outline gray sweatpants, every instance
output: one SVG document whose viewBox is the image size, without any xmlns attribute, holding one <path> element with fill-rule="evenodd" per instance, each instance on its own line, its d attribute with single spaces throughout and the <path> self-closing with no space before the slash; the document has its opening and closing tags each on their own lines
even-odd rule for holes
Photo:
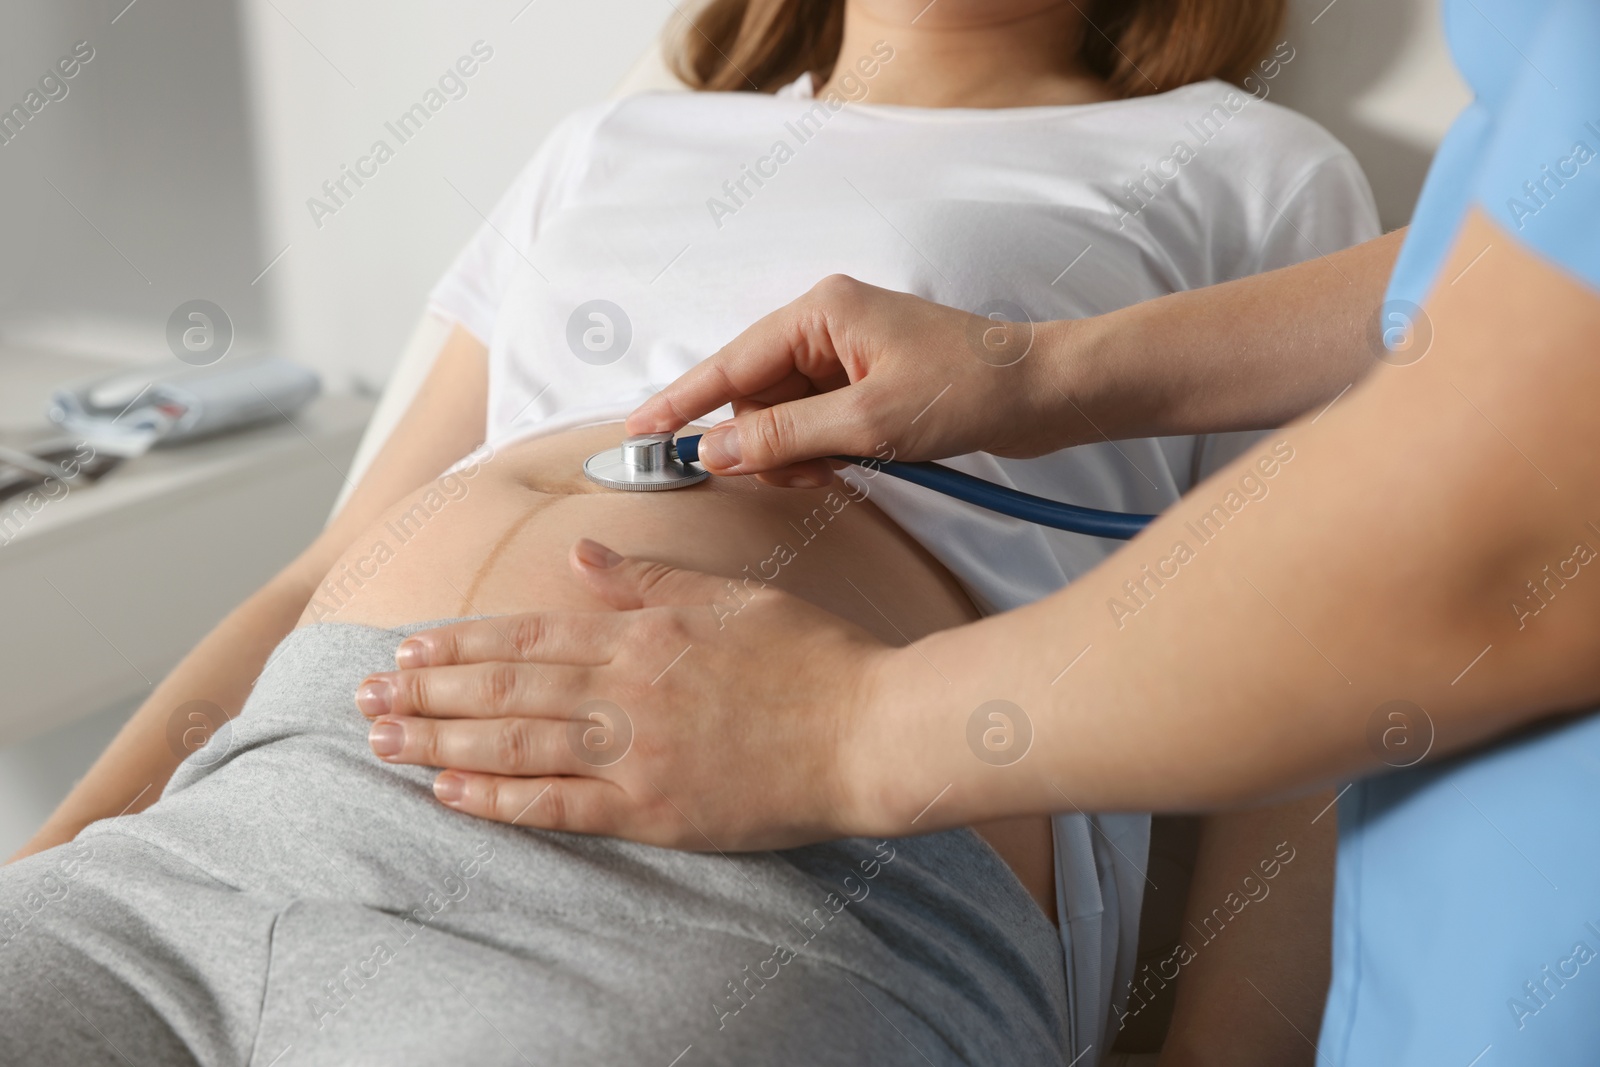
<svg viewBox="0 0 1600 1067">
<path fill-rule="evenodd" d="M 370 754 L 352 692 L 366 673 L 391 667 L 396 644 L 411 631 L 321 623 L 293 632 L 273 654 L 242 714 L 181 766 L 160 801 L 144 813 L 93 824 L 73 842 L 0 870 L 0 1064 L 302 1065 L 405 1064 L 841 1064 L 1062 1063 L 1066 1022 L 1062 953 L 1056 933 L 995 853 L 970 830 L 888 841 L 851 840 L 769 854 L 687 854 L 612 840 L 510 828 L 452 812 L 431 797 L 432 769 L 384 765 Z"/>
</svg>

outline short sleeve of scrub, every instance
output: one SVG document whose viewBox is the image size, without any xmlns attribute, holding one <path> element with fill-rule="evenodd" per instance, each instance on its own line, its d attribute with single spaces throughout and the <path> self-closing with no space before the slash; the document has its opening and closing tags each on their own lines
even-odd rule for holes
<svg viewBox="0 0 1600 1067">
<path fill-rule="evenodd" d="M 1446 4 L 1446 30 L 1455 60 L 1475 92 L 1475 100 L 1455 123 L 1436 154 L 1389 288 L 1389 298 L 1422 303 L 1470 205 L 1477 207 L 1540 254 L 1600 289 L 1600 5 L 1590 0 L 1460 0 Z"/>
<path fill-rule="evenodd" d="M 1403 769 L 1352 784 L 1340 798 L 1333 978 L 1320 1038 L 1318 1063 L 1356 1067 L 1375 1064 L 1560 1067 L 1600 1063 L 1600 853 L 1592 829 L 1600 801 L 1600 715 L 1591 713 L 1544 725 L 1484 751 L 1404 770 L 1415 758 L 1391 760 Z M 1537 254 L 1600 292 L 1600 4 L 1593 0 L 1464 0 L 1446 3 L 1446 28 L 1453 53 L 1477 98 L 1440 147 L 1389 289 L 1390 299 L 1422 305 L 1468 209 L 1476 207 Z M 1391 723 L 1415 749 L 1384 748 L 1423 755 L 1432 735 L 1424 717 L 1400 709 Z M 1557 556 L 1557 582 L 1600 550 L 1599 532 Z"/>
</svg>

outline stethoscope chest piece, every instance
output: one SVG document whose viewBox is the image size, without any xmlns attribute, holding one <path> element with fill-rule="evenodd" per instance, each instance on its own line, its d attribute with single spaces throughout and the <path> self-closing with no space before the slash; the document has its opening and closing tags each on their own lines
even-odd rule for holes
<svg viewBox="0 0 1600 1067">
<path fill-rule="evenodd" d="M 709 472 L 699 466 L 686 463 L 679 457 L 671 432 L 629 436 L 617 447 L 594 454 L 584 462 L 584 473 L 591 481 L 608 488 L 625 491 L 660 491 L 680 488 L 699 483 L 709 477 Z"/>
</svg>

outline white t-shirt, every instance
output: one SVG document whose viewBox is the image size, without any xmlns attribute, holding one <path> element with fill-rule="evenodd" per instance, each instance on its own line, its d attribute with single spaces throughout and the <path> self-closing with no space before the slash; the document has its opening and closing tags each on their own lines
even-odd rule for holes
<svg viewBox="0 0 1600 1067">
<path fill-rule="evenodd" d="M 432 305 L 476 334 L 489 348 L 488 442 L 494 444 L 623 418 L 633 407 L 761 318 L 834 272 L 964 309 L 987 312 L 1000 300 L 1038 321 L 1095 315 L 1164 294 L 1218 283 L 1330 253 L 1380 233 L 1366 179 L 1348 151 L 1312 121 L 1215 80 L 1148 97 L 1099 104 L 1001 109 L 935 109 L 816 100 L 806 77 L 779 93 L 669 93 L 638 96 L 582 110 L 558 125 L 433 292 Z M 1116 1008 L 1131 977 L 1149 831 L 1147 816 L 1082 816 L 1056 817 L 1057 878 L 1076 1052 L 1109 1047 Z M 1029 526 L 883 476 L 871 481 L 872 499 L 949 568 L 987 611 L 1007 610 L 1050 594 L 1115 550 L 1116 543 Z M 1169 438 L 1086 445 L 1030 461 L 968 455 L 948 465 L 1030 493 L 1099 508 L 1156 513 L 1171 503 L 1239 442 L 1206 448 L 1200 438 Z M 1062 667 L 1081 650 L 1064 637 Z M 928 401 L 946 384 L 929 377 Z"/>
</svg>

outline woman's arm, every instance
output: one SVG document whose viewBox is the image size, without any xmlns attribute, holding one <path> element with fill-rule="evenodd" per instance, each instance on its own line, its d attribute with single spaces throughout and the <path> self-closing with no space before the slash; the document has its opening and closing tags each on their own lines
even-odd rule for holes
<svg viewBox="0 0 1600 1067">
<path fill-rule="evenodd" d="M 784 486 L 797 476 L 822 485 L 832 474 L 816 456 L 879 455 L 886 442 L 901 460 L 932 459 L 978 451 L 1023 458 L 1102 439 L 1179 435 L 1276 426 L 1332 398 L 1364 376 L 1374 361 L 1373 336 L 1384 289 L 1403 236 L 1402 231 L 1306 263 L 1199 290 L 1166 296 L 1097 317 L 1016 327 L 838 276 L 825 280 L 803 298 L 769 315 L 640 407 L 627 422 L 632 433 L 673 431 L 727 403 L 735 404 L 738 418 L 708 433 L 701 446 L 701 462 L 722 474 L 758 474 Z"/>
<path fill-rule="evenodd" d="M 97 820 L 141 810 L 154 802 L 186 752 L 169 743 L 169 721 L 181 706 L 193 701 L 213 702 L 230 718 L 238 714 L 271 650 L 295 625 L 320 580 L 343 549 L 393 500 L 427 481 L 482 441 L 487 394 L 484 346 L 462 328 L 454 328 L 426 382 L 345 507 L 305 551 L 227 617 L 189 653 L 153 691 L 88 772 L 14 860 L 72 839 L 84 827 Z"/>
</svg>

